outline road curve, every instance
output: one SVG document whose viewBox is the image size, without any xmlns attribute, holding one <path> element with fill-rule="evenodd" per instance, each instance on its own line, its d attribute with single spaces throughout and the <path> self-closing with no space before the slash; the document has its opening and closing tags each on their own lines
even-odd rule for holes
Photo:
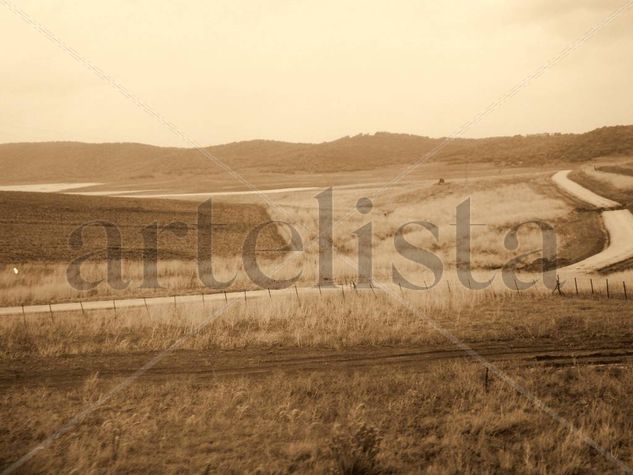
<svg viewBox="0 0 633 475">
<path fill-rule="evenodd" d="M 607 209 L 600 214 L 608 235 L 608 245 L 601 252 L 579 262 L 558 270 L 562 272 L 589 273 L 596 272 L 629 259 L 633 258 L 633 216 L 628 209 L 608 209 L 611 208 L 620 208 L 622 204 L 601 196 L 583 187 L 577 183 L 569 179 L 570 170 L 563 170 L 553 175 L 552 180 L 564 191 L 582 201 L 601 209 Z"/>
<path fill-rule="evenodd" d="M 619 208 L 623 205 L 617 202 L 601 196 L 571 180 L 568 176 L 571 170 L 562 170 L 553 175 L 552 179 L 556 185 L 569 194 L 582 201 L 602 209 Z"/>
</svg>

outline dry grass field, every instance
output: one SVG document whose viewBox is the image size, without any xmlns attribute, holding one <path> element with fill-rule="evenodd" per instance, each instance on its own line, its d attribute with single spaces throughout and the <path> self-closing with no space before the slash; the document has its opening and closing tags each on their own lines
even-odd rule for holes
<svg viewBox="0 0 633 475">
<path fill-rule="evenodd" d="M 197 253 L 197 213 L 198 203 L 186 201 L 96 197 L 42 193 L 0 192 L 0 218 L 3 228 L 0 238 L 0 262 L 5 264 L 0 273 L 0 305 L 63 301 L 80 298 L 93 299 L 105 296 L 150 295 L 165 295 L 179 291 L 183 293 L 203 290 L 195 261 Z M 264 206 L 251 203 L 229 203 L 213 202 L 213 226 L 201 232 L 211 236 L 215 270 L 220 278 L 230 277 L 229 267 L 240 266 L 243 241 L 252 228 L 270 220 Z M 85 291 L 76 290 L 68 282 L 66 272 L 71 260 L 87 254 L 94 254 L 81 266 L 82 278 L 96 282 L 106 276 L 106 250 L 108 243 L 104 226 L 91 224 L 84 229 L 82 247 L 73 250 L 69 242 L 71 234 L 80 226 L 97 221 L 111 223 L 119 229 L 121 242 L 114 248 L 119 249 L 123 265 L 122 280 L 131 282 L 128 288 L 116 290 L 104 282 L 94 289 Z M 187 227 L 185 235 L 178 235 L 168 230 L 161 232 L 157 241 L 158 281 L 165 289 L 139 289 L 143 282 L 143 260 L 144 246 L 143 229 L 155 223 L 161 227 L 175 222 L 184 223 Z M 284 255 L 285 242 L 273 225 L 263 228 L 257 243 L 257 255 L 264 261 Z M 244 276 L 234 284 L 242 289 L 245 285 Z M 19 274 L 11 272 L 12 267 L 18 268 Z"/>
<path fill-rule="evenodd" d="M 234 196 L 216 200 L 215 256 L 219 279 L 238 273 L 232 290 L 252 289 L 239 255 L 246 231 L 269 218 L 292 224 L 303 239 L 304 252 L 261 253 L 262 268 L 278 279 L 301 273 L 297 291 L 292 287 L 254 298 L 113 309 L 4 316 L 0 321 L 0 407 L 3 436 L 0 446 L 0 467 L 7 467 L 74 417 L 80 408 L 94 408 L 22 466 L 22 472 L 98 473 L 103 472 L 409 473 L 582 472 L 587 465 L 601 472 L 617 472 L 618 464 L 586 443 L 586 437 L 627 465 L 633 458 L 628 404 L 633 313 L 618 289 L 610 297 L 589 294 L 586 281 L 576 297 L 567 283 L 563 297 L 540 285 L 519 293 L 504 286 L 499 268 L 521 253 L 522 279 L 539 278 L 532 271 L 564 265 L 599 251 L 606 243 L 598 214 L 559 193 L 549 181 L 550 172 L 534 171 L 499 177 L 487 175 L 420 180 L 384 191 L 376 186 L 334 188 L 332 210 L 335 290 L 322 293 L 314 287 L 318 269 L 318 212 L 315 191 L 275 193 L 264 208 L 251 196 Z M 20 268 L 18 276 L 4 268 L 0 281 L 2 304 L 201 293 L 194 260 L 195 234 L 182 238 L 165 233 L 159 242 L 159 278 L 165 289 L 143 289 L 139 230 L 153 222 L 182 221 L 194 228 L 197 202 L 5 192 L 0 195 L 8 233 L 3 237 L 4 259 Z M 121 227 L 124 253 L 123 278 L 133 281 L 128 289 L 115 291 L 104 284 L 89 292 L 74 291 L 66 281 L 66 260 L 76 256 L 66 245 L 68 233 L 85 220 L 109 220 Z M 421 220 L 437 224 L 439 240 L 415 226 L 405 231 L 407 241 L 436 253 L 445 265 L 442 281 L 428 292 L 380 286 L 391 279 L 392 265 L 418 286 L 432 282 L 432 273 L 395 252 L 394 237 L 402 224 Z M 496 278 L 490 290 L 470 291 L 456 280 L 456 207 L 470 197 L 472 261 L 475 279 Z M 531 225 L 521 229 L 518 249 L 507 249 L 503 239 L 513 225 L 537 219 L 553 224 L 558 236 L 558 261 L 542 263 L 540 230 Z M 372 222 L 374 289 L 357 290 L 357 229 Z M 290 236 L 282 224 L 261 237 L 260 250 L 283 249 Z M 83 251 L 104 248 L 103 230 L 89 229 Z M 104 262 L 100 255 L 83 269 L 86 278 L 103 277 Z M 353 207 L 361 197 L 372 197 L 373 209 L 364 216 Z M 466 345 L 493 365 L 489 375 L 461 345 Z M 128 388 L 128 378 L 150 361 L 156 361 Z M 565 420 L 564 424 L 542 410 L 542 403 Z"/>
<path fill-rule="evenodd" d="M 376 280 L 390 280 L 393 264 L 408 278 L 419 285 L 430 278 L 430 272 L 400 255 L 394 247 L 394 237 L 401 226 L 414 221 L 427 221 L 437 226 L 439 239 L 435 239 L 428 230 L 415 225 L 403 228 L 406 239 L 415 246 L 433 251 L 442 261 L 445 269 L 454 268 L 456 263 L 456 208 L 469 198 L 471 211 L 471 261 L 473 268 L 481 270 L 500 268 L 512 258 L 524 254 L 518 265 L 534 269 L 542 257 L 542 232 L 534 225 L 523 226 L 519 233 L 519 249 L 507 249 L 503 240 L 513 226 L 535 220 L 541 220 L 553 226 L 557 234 L 558 262 L 548 265 L 561 266 L 580 260 L 601 250 L 605 244 L 599 214 L 592 210 L 586 210 L 561 195 L 549 181 L 549 173 L 533 172 L 528 176 L 456 178 L 439 185 L 435 180 L 427 180 L 393 189 L 334 189 L 332 219 L 334 223 L 333 242 L 336 256 L 347 257 L 347 261 L 334 259 L 335 276 L 342 281 L 358 279 L 350 260 L 354 260 L 358 249 L 356 230 L 371 221 L 373 237 L 373 272 Z M 314 193 L 275 195 L 269 212 L 275 219 L 292 223 L 302 236 L 306 245 L 304 254 L 294 257 L 303 263 L 304 277 L 314 282 L 318 256 L 317 238 L 318 218 Z M 353 208 L 360 197 L 374 197 L 372 211 L 365 216 Z"/>
<path fill-rule="evenodd" d="M 202 382 L 195 376 L 167 380 L 157 384 L 135 384 L 106 402 L 98 412 L 85 417 L 71 433 L 64 435 L 24 466 L 26 472 L 81 472 L 266 473 L 585 473 L 587 466 L 600 473 L 618 473 L 618 467 L 598 451 L 588 448 L 581 436 L 547 416 L 514 389 L 493 377 L 487 393 L 481 366 L 468 362 L 430 363 L 422 368 L 371 368 L 361 372 L 346 370 L 290 375 L 282 372 L 255 378 L 216 378 Z M 503 368 L 510 377 L 620 460 L 630 463 L 632 450 L 630 393 L 633 388 L 631 367 L 571 366 L 567 367 Z M 97 373 L 76 387 L 54 390 L 45 385 L 11 388 L 0 395 L 4 432 L 0 458 L 6 464 L 27 446 L 35 445 L 75 413 L 77 407 L 94 402 L 119 380 L 103 380 Z"/>
<path fill-rule="evenodd" d="M 191 338 L 133 384 L 110 397 L 109 393 L 149 359 L 191 330 L 206 314 L 200 307 L 157 315 L 126 314 L 114 320 L 111 314 L 77 315 L 23 322 L 21 318 L 3 327 L 0 411 L 4 414 L 0 459 L 5 466 L 55 431 L 81 407 L 99 403 L 99 410 L 80 419 L 70 433 L 63 434 L 22 467 L 27 472 L 97 472 L 108 471 L 316 473 L 457 473 L 582 471 L 587 465 L 602 473 L 617 473 L 618 466 L 583 440 L 586 436 L 625 464 L 633 459 L 628 398 L 633 382 L 627 360 L 633 335 L 632 308 L 612 300 L 554 298 L 541 294 L 506 297 L 490 293 L 476 297 L 466 291 L 452 299 L 406 296 L 416 311 L 395 305 L 391 299 L 366 295 L 334 299 L 306 299 L 299 305 L 291 296 L 270 306 L 242 304 Z M 429 326 L 427 317 L 465 341 L 496 366 L 486 382 L 485 368 L 473 363 Z M 536 399 L 566 421 L 562 424 L 534 405 Z"/>
<path fill-rule="evenodd" d="M 441 186 L 434 180 L 424 180 L 392 189 L 369 186 L 334 188 L 332 208 L 334 261 L 333 278 L 340 283 L 359 280 L 357 264 L 358 240 L 355 231 L 370 222 L 372 227 L 372 278 L 378 281 L 391 281 L 393 264 L 406 279 L 419 286 L 433 281 L 432 272 L 396 252 L 394 239 L 400 227 L 414 221 L 426 221 L 438 226 L 438 240 L 428 231 L 416 225 L 406 226 L 403 231 L 411 245 L 430 250 L 440 258 L 446 270 L 454 269 L 456 262 L 456 208 L 470 198 L 471 216 L 471 265 L 477 270 L 499 269 L 511 259 L 524 253 L 518 266 L 534 271 L 572 263 L 595 253 L 604 248 L 605 240 L 598 212 L 583 209 L 560 194 L 549 182 L 549 173 L 534 172 L 530 174 L 497 178 L 486 176 L 449 179 Z M 113 297 L 152 296 L 207 292 L 199 278 L 196 262 L 196 207 L 200 201 L 140 199 L 11 192 L 2 192 L 0 196 L 0 207 L 5 223 L 5 233 L 0 237 L 3 261 L 9 264 L 0 275 L 0 305 L 15 305 Z M 240 254 L 246 234 L 256 225 L 271 219 L 290 224 L 301 237 L 303 252 L 284 252 L 286 244 L 290 239 L 289 227 L 282 225 L 265 227 L 257 244 L 258 258 L 264 271 L 276 279 L 286 279 L 300 275 L 297 285 L 312 286 L 318 281 L 318 235 L 319 209 L 315 190 L 270 194 L 265 208 L 259 198 L 250 195 L 214 199 L 213 256 L 218 279 L 236 278 L 229 291 L 255 288 L 246 272 Z M 81 224 L 96 220 L 111 222 L 120 227 L 122 242 L 122 278 L 131 283 L 126 289 L 114 289 L 104 282 L 92 290 L 78 291 L 68 284 L 66 273 L 69 260 L 95 250 L 101 251 L 82 265 L 82 274 L 86 280 L 102 280 L 107 273 L 104 262 L 106 242 L 103 227 L 91 226 L 84 231 L 84 248 L 72 251 L 68 243 L 69 234 Z M 164 225 L 176 221 L 185 222 L 190 229 L 183 238 L 168 231 L 161 233 L 158 243 L 158 276 L 162 289 L 143 289 L 143 228 L 154 222 Z M 534 224 L 520 229 L 518 249 L 507 249 L 503 239 L 514 225 L 541 219 L 554 227 L 557 234 L 558 262 L 542 262 L 542 233 Z M 374 197 L 372 212 L 363 216 L 354 207 L 361 197 Z M 20 269 L 18 276 L 9 271 L 13 264 Z"/>
<path fill-rule="evenodd" d="M 633 474 L 633 87 L 633 0 L 317 2 L 239 0 L 171 2 L 159 0 L 101 2 L 0 0 L 0 318 L 0 474 L 113 475 L 117 474 L 540 475 Z"/>
</svg>

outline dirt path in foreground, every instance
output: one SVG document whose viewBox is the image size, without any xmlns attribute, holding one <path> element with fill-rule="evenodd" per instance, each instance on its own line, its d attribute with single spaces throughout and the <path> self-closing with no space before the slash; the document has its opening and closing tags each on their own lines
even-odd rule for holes
<svg viewBox="0 0 633 475">
<path fill-rule="evenodd" d="M 176 378 L 194 378 L 201 382 L 220 377 L 250 377 L 282 371 L 287 373 L 340 370 L 357 370 L 370 367 L 386 366 L 397 367 L 422 367 L 433 362 L 471 359 L 467 352 L 452 345 L 422 346 L 374 347 L 358 347 L 342 350 L 318 348 L 286 348 L 197 351 L 177 351 L 167 356 L 143 375 L 143 380 L 155 382 L 172 381 Z M 0 363 L 0 388 L 25 386 L 70 387 L 82 384 L 89 377 L 98 372 L 100 379 L 129 377 L 158 353 L 143 352 L 127 354 L 87 355 L 6 360 Z M 515 341 L 476 343 L 468 346 L 488 361 L 530 365 L 610 364 L 633 361 L 633 339 L 604 338 L 591 341 L 575 341 L 563 342 L 549 339 L 525 341 Z"/>
</svg>

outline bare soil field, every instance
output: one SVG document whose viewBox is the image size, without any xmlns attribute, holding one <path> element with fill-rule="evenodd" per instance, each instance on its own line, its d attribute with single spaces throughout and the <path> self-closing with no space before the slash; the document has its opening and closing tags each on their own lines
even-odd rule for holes
<svg viewBox="0 0 633 475">
<path fill-rule="evenodd" d="M 158 250 L 160 258 L 190 260 L 195 259 L 197 228 L 197 203 L 181 201 L 77 196 L 46 193 L 0 192 L 0 222 L 4 231 L 0 237 L 0 261 L 6 263 L 43 262 L 67 262 L 86 253 L 101 251 L 94 259 L 104 258 L 107 244 L 103 227 L 96 225 L 89 226 L 84 232 L 83 246 L 78 252 L 70 248 L 69 237 L 74 230 L 83 225 L 100 221 L 111 223 L 120 229 L 121 235 L 121 248 L 125 259 L 142 259 L 143 245 L 142 229 L 156 222 L 160 227 L 178 221 L 186 224 L 189 230 L 185 236 L 179 237 L 170 232 L 161 233 Z M 213 232 L 213 253 L 222 256 L 239 255 L 246 235 L 253 227 L 270 220 L 265 208 L 256 204 L 216 203 L 213 208 L 213 226 L 208 232 Z M 262 230 L 261 246 L 273 249 L 285 244 L 276 233 L 275 226 Z"/>
<path fill-rule="evenodd" d="M 248 233 L 257 226 L 269 222 L 270 218 L 264 206 L 251 203 L 223 203 L 213 200 L 212 225 L 209 229 L 198 229 L 197 216 L 198 203 L 186 201 L 118 198 L 44 193 L 0 192 L 0 219 L 3 229 L 0 239 L 0 261 L 3 265 L 0 275 L 0 301 L 2 305 L 57 302 L 80 298 L 93 299 L 100 296 L 165 295 L 179 289 L 181 293 L 204 290 L 202 282 L 198 279 L 197 246 L 199 232 L 211 237 L 211 252 L 214 257 L 216 270 L 221 276 L 224 268 L 235 268 L 241 261 L 242 247 Z M 106 260 L 108 247 L 120 254 L 122 269 L 122 280 L 131 284 L 124 289 L 116 289 L 104 282 L 92 290 L 77 290 L 68 283 L 67 270 L 71 261 L 82 256 L 91 255 L 81 266 L 82 278 L 88 281 L 98 281 L 106 277 Z M 159 231 L 156 257 L 158 264 L 156 271 L 161 288 L 140 290 L 144 280 L 144 268 L 143 259 L 148 249 L 144 242 L 143 230 L 150 225 L 165 226 L 176 221 L 187 227 L 180 234 L 171 230 Z M 285 255 L 286 240 L 278 233 L 276 225 L 268 225 L 262 229 L 257 241 L 255 256 L 264 262 L 281 258 Z M 97 222 L 112 223 L 120 234 L 120 243 L 113 242 L 109 244 L 105 227 Z M 87 224 L 82 233 L 81 247 L 73 248 L 70 244 L 70 234 Z M 238 280 L 236 285 L 244 288 L 244 280 Z M 13 267 L 18 268 L 18 275 L 11 271 Z"/>
</svg>

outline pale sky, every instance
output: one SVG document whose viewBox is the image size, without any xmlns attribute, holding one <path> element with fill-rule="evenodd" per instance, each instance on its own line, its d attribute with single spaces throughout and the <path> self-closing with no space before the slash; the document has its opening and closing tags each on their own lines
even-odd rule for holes
<svg viewBox="0 0 633 475">
<path fill-rule="evenodd" d="M 191 138 L 204 145 L 259 138 L 312 142 L 331 140 L 346 135 L 384 131 L 410 133 L 439 137 L 451 134 L 481 110 L 618 7 L 626 0 L 533 0 L 435 1 L 425 0 L 357 1 L 335 0 L 192 0 L 185 2 L 150 0 L 70 1 L 12 0 L 16 6 L 122 85 Z M 126 141 L 183 146 L 188 144 L 58 47 L 0 2 L 0 142 L 59 140 L 98 142 Z M 633 124 L 633 7 L 504 105 L 465 134 L 474 137 L 548 131 L 581 132 L 605 125 Z"/>
</svg>

